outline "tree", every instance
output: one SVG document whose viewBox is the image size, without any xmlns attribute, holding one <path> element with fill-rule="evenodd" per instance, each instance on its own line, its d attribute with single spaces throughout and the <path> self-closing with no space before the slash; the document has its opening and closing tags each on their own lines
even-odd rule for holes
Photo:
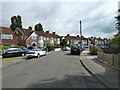
<svg viewBox="0 0 120 90">
<path fill-rule="evenodd" d="M 67 45 L 67 39 L 62 39 L 60 43 L 60 46 L 64 46 L 63 47 Z"/>
<path fill-rule="evenodd" d="M 116 27 L 118 31 L 119 34 L 120 32 L 120 8 L 118 11 L 118 14 L 119 12 L 118 16 L 115 17 L 116 21 L 117 19 L 116 26 Z"/>
<path fill-rule="evenodd" d="M 13 31 L 17 28 L 22 28 L 22 24 L 21 17 L 22 16 L 19 15 L 11 17 L 11 25 L 10 26 Z"/>
<path fill-rule="evenodd" d="M 27 28 L 30 30 L 32 30 L 32 27 L 30 26 Z"/>
<path fill-rule="evenodd" d="M 43 31 L 43 27 L 41 23 L 35 25 L 35 30 L 38 31 Z"/>
</svg>

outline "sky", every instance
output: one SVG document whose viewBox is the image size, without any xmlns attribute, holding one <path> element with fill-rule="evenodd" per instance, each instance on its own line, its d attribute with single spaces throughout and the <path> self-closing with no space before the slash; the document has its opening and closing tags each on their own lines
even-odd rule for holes
<svg viewBox="0 0 120 90">
<path fill-rule="evenodd" d="M 43 25 L 44 31 L 55 32 L 60 35 L 63 36 L 67 35 L 68 34 L 76 36 L 79 35 L 80 26 L 79 22 L 82 21 L 82 32 L 83 36 L 87 37 L 91 37 L 91 36 L 95 37 L 108 38 L 112 38 L 117 32 L 116 28 L 115 27 L 116 19 L 115 21 L 115 16 L 117 16 L 118 4 L 118 0 L 102 0 L 104 1 L 98 0 L 100 1 L 96 0 L 80 0 L 65 0 L 67 1 L 59 0 L 58 1 L 52 0 L 44 0 L 46 1 L 40 0 L 41 1 L 35 0 L 23 0 L 18 2 L 18 0 L 7 0 L 3 1 L 0 3 L 0 5 L 2 8 L 0 10 L 2 16 L 0 17 L 0 21 L 2 21 L 2 23 L 0 23 L 0 26 L 7 27 L 9 27 L 11 23 L 10 19 L 11 19 L 12 16 L 15 16 L 20 15 L 22 18 L 22 24 L 23 28 L 27 28 L 30 26 L 34 27 L 36 24 L 40 23 Z"/>
</svg>

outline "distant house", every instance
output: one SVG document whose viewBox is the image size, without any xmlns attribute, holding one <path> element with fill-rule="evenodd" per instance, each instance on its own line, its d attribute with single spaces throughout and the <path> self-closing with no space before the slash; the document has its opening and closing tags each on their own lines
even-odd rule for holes
<svg viewBox="0 0 120 90">
<path fill-rule="evenodd" d="M 4 27 L 0 27 L 0 45 L 3 46 L 13 46 L 17 44 L 17 41 L 15 36 L 13 34 L 13 30 L 12 32 L 11 28 Z"/>
<path fill-rule="evenodd" d="M 69 34 L 63 38 L 67 39 L 67 44 L 72 45 L 78 44 L 82 44 L 84 46 L 88 46 L 88 39 L 84 37 L 79 37 L 79 35 L 75 36 L 70 36 Z"/>
</svg>

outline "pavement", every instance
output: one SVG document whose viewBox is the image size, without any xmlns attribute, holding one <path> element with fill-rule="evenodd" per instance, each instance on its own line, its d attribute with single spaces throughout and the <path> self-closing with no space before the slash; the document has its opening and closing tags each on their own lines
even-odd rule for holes
<svg viewBox="0 0 120 90">
<path fill-rule="evenodd" d="M 111 67 L 111 66 L 101 62 L 97 57 L 96 55 L 91 55 L 87 54 L 90 52 L 88 51 L 83 51 L 80 56 L 80 61 L 85 68 L 89 72 L 93 75 L 102 83 L 107 87 L 110 88 L 120 88 L 118 84 L 119 84 L 118 81 L 118 73 L 120 70 L 116 69 L 117 68 Z"/>
</svg>

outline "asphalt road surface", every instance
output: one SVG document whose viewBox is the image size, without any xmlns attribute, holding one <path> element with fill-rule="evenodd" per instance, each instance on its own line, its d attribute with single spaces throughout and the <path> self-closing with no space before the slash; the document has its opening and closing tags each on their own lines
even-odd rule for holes
<svg viewBox="0 0 120 90">
<path fill-rule="evenodd" d="M 2 73 L 2 87 L 5 88 L 104 88 L 104 86 L 86 71 L 82 65 L 81 66 L 80 60 L 78 55 L 70 55 L 68 51 L 58 51 L 60 52 L 56 52 L 50 53 L 45 56 L 43 56 L 39 58 L 28 59 L 28 60 L 9 66 L 3 68 Z"/>
</svg>

